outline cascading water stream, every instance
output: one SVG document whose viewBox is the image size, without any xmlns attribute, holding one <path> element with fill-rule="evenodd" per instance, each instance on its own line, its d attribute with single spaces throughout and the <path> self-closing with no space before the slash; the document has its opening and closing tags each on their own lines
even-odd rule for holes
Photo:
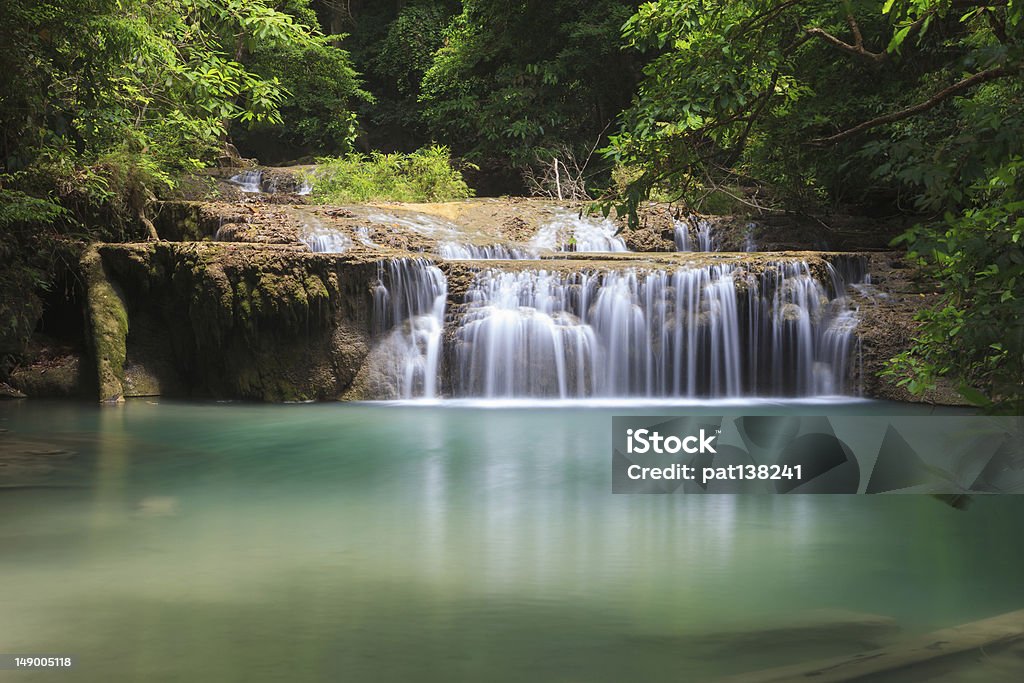
<svg viewBox="0 0 1024 683">
<path fill-rule="evenodd" d="M 623 239 L 617 235 L 618 227 L 614 222 L 606 218 L 599 219 L 570 212 L 559 211 L 555 218 L 542 225 L 531 243 L 534 248 L 563 252 L 569 251 L 582 252 L 624 252 L 629 251 Z"/>
<path fill-rule="evenodd" d="M 319 253 L 343 253 L 349 250 L 353 245 L 352 240 L 348 235 L 340 231 L 323 226 L 321 222 L 315 218 L 311 218 L 309 222 L 305 223 L 300 239 L 311 251 Z"/>
<path fill-rule="evenodd" d="M 691 223 L 686 220 L 675 220 L 674 239 L 677 252 L 712 252 L 718 250 L 713 231 L 713 226 L 709 220 L 694 218 L 694 224 L 691 230 Z"/>
<path fill-rule="evenodd" d="M 249 170 L 232 176 L 228 181 L 238 186 L 241 192 L 249 194 L 262 193 L 262 183 L 263 175 L 262 171 L 256 170 Z"/>
<path fill-rule="evenodd" d="M 404 258 L 386 261 L 379 264 L 378 279 L 373 291 L 373 318 L 376 334 L 385 335 L 390 352 L 388 367 L 384 371 L 392 377 L 401 398 L 433 398 L 437 396 L 442 341 L 447 295 L 447 281 L 440 269 L 424 259 Z"/>
<path fill-rule="evenodd" d="M 451 260 L 512 260 L 536 258 L 536 252 L 522 248 L 507 246 L 499 244 L 487 245 L 480 245 L 450 242 L 445 242 L 438 245 L 437 252 L 440 257 Z"/>
<path fill-rule="evenodd" d="M 486 271 L 479 274 L 466 296 L 467 311 L 457 330 L 455 356 L 458 369 L 453 394 L 460 396 L 504 397 L 509 396 L 554 397 L 584 396 L 590 393 L 595 373 L 593 363 L 596 344 L 595 332 L 568 311 L 575 306 L 569 298 L 587 291 L 585 283 L 577 283 L 574 275 L 567 280 L 545 271 L 506 272 Z"/>
<path fill-rule="evenodd" d="M 748 223 L 745 228 L 744 235 L 744 246 L 743 251 L 750 253 L 758 251 L 757 243 L 755 237 L 756 223 Z"/>
<path fill-rule="evenodd" d="M 562 274 L 535 270 L 512 272 L 486 270 L 477 274 L 466 295 L 465 310 L 455 333 L 454 359 L 457 370 L 452 374 L 450 393 L 456 397 L 708 397 L 832 395 L 843 391 L 857 318 L 844 299 L 845 283 L 829 292 L 802 262 L 781 262 L 769 266 L 757 277 L 733 265 L 716 265 L 667 271 Z M 834 269 L 829 268 L 828 279 L 842 280 Z"/>
</svg>

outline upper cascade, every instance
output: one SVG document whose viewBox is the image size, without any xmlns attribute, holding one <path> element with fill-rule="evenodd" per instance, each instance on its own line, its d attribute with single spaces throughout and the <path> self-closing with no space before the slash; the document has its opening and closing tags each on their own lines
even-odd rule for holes
<svg viewBox="0 0 1024 683">
<path fill-rule="evenodd" d="M 710 252 L 719 251 L 715 240 L 712 223 L 706 219 L 694 217 L 692 226 L 689 220 L 675 220 L 675 238 L 676 250 L 682 252 Z"/>
<path fill-rule="evenodd" d="M 249 195 L 270 195 L 282 193 L 304 196 L 311 194 L 313 188 L 310 179 L 304 175 L 292 173 L 284 169 L 249 169 L 236 174 L 228 178 L 227 182 L 237 187 L 240 192 Z"/>
<path fill-rule="evenodd" d="M 262 192 L 263 173 L 259 170 L 247 170 L 233 176 L 228 181 L 237 186 L 241 192 L 249 194 L 256 194 Z"/>
<path fill-rule="evenodd" d="M 618 235 L 618 225 L 608 218 L 596 218 L 565 210 L 559 210 L 555 217 L 542 225 L 531 243 L 536 248 L 563 252 L 567 251 L 582 252 L 624 252 L 629 251 L 622 237 Z"/>
<path fill-rule="evenodd" d="M 304 228 L 299 239 L 312 251 L 320 253 L 343 253 L 349 250 L 353 244 L 352 239 L 343 232 L 325 227 L 319 220 L 313 218 L 302 227 Z"/>
<path fill-rule="evenodd" d="M 451 242 L 443 242 L 438 245 L 437 250 L 440 257 L 452 260 L 512 260 L 537 258 L 536 250 L 498 244 L 488 245 L 481 245 Z"/>
</svg>

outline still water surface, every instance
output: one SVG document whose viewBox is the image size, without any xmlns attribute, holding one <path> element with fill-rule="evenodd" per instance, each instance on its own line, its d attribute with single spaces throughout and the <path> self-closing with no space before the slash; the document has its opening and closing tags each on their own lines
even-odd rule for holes
<svg viewBox="0 0 1024 683">
<path fill-rule="evenodd" d="M 982 497 L 965 513 L 921 496 L 613 496 L 610 492 L 610 437 L 612 415 L 693 414 L 695 407 L 404 405 L 344 404 L 285 406 L 138 401 L 119 408 L 28 402 L 0 405 L 2 437 L 75 452 L 32 486 L 0 489 L 0 652 L 75 654 L 80 660 L 74 672 L 1 672 L 12 680 L 53 681 L 693 681 L 838 652 L 833 644 L 730 648 L 728 639 L 708 645 L 706 634 L 757 631 L 839 610 L 890 616 L 911 634 L 1024 608 L 1019 522 L 1024 519 L 1024 496 Z M 771 404 L 702 408 L 710 414 L 884 412 L 895 407 L 865 402 L 848 405 Z"/>
</svg>

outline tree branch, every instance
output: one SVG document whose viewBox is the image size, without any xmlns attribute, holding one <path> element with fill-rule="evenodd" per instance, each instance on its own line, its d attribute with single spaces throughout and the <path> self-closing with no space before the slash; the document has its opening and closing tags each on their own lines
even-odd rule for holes
<svg viewBox="0 0 1024 683">
<path fill-rule="evenodd" d="M 876 63 L 880 63 L 888 59 L 890 54 L 886 51 L 878 52 L 871 52 L 864 47 L 863 35 L 854 16 L 850 13 L 847 17 L 847 22 L 854 36 L 854 44 L 849 44 L 818 27 L 806 29 L 805 35 L 818 38 L 848 53 L 871 60 Z M 928 12 L 910 24 L 906 37 L 910 37 L 923 27 L 926 21 L 934 12 Z"/>
<path fill-rule="evenodd" d="M 1019 66 L 1008 67 L 1004 66 L 986 70 L 972 75 L 940 91 L 927 100 L 911 107 L 865 121 L 853 127 L 828 137 L 811 140 L 812 144 L 819 144 L 824 145 L 837 143 L 871 128 L 908 118 L 931 109 L 950 97 L 979 84 L 1015 74 L 1019 71 Z"/>
<path fill-rule="evenodd" d="M 854 35 L 854 44 L 849 44 L 820 28 L 810 28 L 805 31 L 808 35 L 819 38 L 845 52 L 879 63 L 887 59 L 888 55 L 885 51 L 878 53 L 869 51 L 864 46 L 862 33 L 853 15 L 849 14 L 846 19 Z"/>
</svg>

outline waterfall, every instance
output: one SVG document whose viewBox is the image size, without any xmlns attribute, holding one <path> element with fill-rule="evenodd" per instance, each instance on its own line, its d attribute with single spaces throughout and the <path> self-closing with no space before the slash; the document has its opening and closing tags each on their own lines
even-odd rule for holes
<svg viewBox="0 0 1024 683">
<path fill-rule="evenodd" d="M 249 170 L 232 176 L 228 181 L 238 186 L 243 193 L 258 193 L 262 192 L 262 181 L 263 175 L 262 171 L 256 170 Z"/>
<path fill-rule="evenodd" d="M 706 252 L 712 252 L 718 250 L 714 237 L 712 223 L 707 220 L 694 217 L 693 220 L 695 224 L 691 232 L 690 220 L 675 220 L 674 240 L 676 245 L 676 250 L 680 252 L 689 252 L 693 251 Z"/>
<path fill-rule="evenodd" d="M 357 239 L 365 246 L 371 248 L 379 248 L 379 246 L 371 237 L 369 229 L 367 226 L 357 226 L 354 231 Z"/>
<path fill-rule="evenodd" d="M 555 218 L 542 225 L 530 244 L 536 248 L 564 252 L 568 251 L 583 252 L 624 252 L 629 251 L 623 239 L 617 235 L 618 227 L 615 222 L 607 218 L 600 219 L 564 211 L 558 211 Z"/>
<path fill-rule="evenodd" d="M 317 218 L 311 218 L 309 223 L 304 224 L 300 239 L 311 251 L 319 253 L 343 253 L 352 247 L 352 240 L 348 235 L 341 231 L 325 227 Z"/>
<path fill-rule="evenodd" d="M 745 228 L 744 237 L 744 251 L 749 253 L 758 251 L 755 235 L 756 223 L 748 223 Z"/>
<path fill-rule="evenodd" d="M 836 312 L 831 322 L 825 330 L 822 337 L 822 364 L 816 369 L 815 382 L 816 392 L 820 394 L 838 394 L 843 392 L 842 380 L 847 376 L 849 363 L 856 340 L 855 332 L 858 322 L 855 311 L 844 308 Z"/>
<path fill-rule="evenodd" d="M 438 393 L 438 381 L 447 294 L 447 281 L 444 274 L 435 266 L 423 259 L 403 258 L 382 262 L 379 266 L 378 279 L 373 291 L 373 319 L 376 333 L 385 336 L 384 346 L 389 351 L 384 372 L 391 376 L 400 398 L 435 398 Z"/>
<path fill-rule="evenodd" d="M 451 242 L 445 242 L 438 245 L 437 250 L 440 257 L 452 260 L 507 260 L 536 258 L 536 254 L 526 249 L 496 244 L 483 246 L 472 244 L 466 244 Z"/>
<path fill-rule="evenodd" d="M 451 394 L 462 397 L 683 397 L 810 396 L 842 393 L 857 319 L 844 300 L 845 285 L 833 268 L 826 274 L 842 285 L 830 292 L 803 262 L 778 262 L 754 277 L 737 265 L 716 265 L 675 270 L 563 273 L 538 270 L 507 272 L 491 269 L 477 274 L 466 295 L 465 308 L 456 330 Z"/>
<path fill-rule="evenodd" d="M 456 333 L 456 358 L 458 369 L 454 394 L 461 396 L 482 396 L 490 398 L 514 396 L 555 397 L 585 396 L 591 393 L 595 371 L 593 364 L 597 345 L 594 331 L 569 312 L 581 304 L 570 300 L 575 295 L 586 291 L 587 275 L 563 277 L 544 271 L 507 272 L 486 271 L 478 275 L 466 296 L 467 311 Z"/>
</svg>

